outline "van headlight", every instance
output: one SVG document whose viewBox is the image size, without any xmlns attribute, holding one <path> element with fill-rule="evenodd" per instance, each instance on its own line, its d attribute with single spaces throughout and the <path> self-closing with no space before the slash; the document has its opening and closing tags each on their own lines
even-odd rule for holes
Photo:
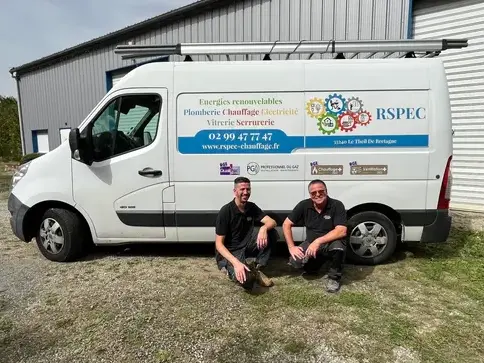
<svg viewBox="0 0 484 363">
<path fill-rule="evenodd" d="M 21 165 L 22 166 L 18 167 L 12 178 L 12 182 L 11 189 L 13 189 L 16 185 L 26 174 L 31 163 L 31 161 L 30 161 L 26 163 Z"/>
</svg>

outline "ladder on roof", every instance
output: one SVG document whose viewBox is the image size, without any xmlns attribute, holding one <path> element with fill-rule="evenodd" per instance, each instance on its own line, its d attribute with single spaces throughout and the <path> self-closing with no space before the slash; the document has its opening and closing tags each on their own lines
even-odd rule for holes
<svg viewBox="0 0 484 363">
<path fill-rule="evenodd" d="M 250 55 L 264 55 L 264 60 L 271 60 L 270 54 L 286 54 L 286 60 L 293 54 L 309 54 L 308 60 L 315 54 L 336 54 L 335 59 L 345 59 L 344 53 L 350 54 L 349 58 L 354 58 L 361 53 L 370 53 L 365 58 L 370 58 L 379 53 L 385 53 L 383 59 L 399 52 L 399 58 L 418 58 L 438 56 L 442 51 L 467 47 L 469 42 L 465 39 L 417 40 L 405 39 L 401 40 L 325 40 L 310 41 L 304 40 L 299 41 L 249 42 L 193 43 L 183 43 L 163 45 L 118 45 L 115 50 L 115 54 L 120 54 L 123 59 L 177 55 L 186 57 L 184 61 L 192 61 L 192 56 L 205 55 L 210 61 L 212 55 L 225 55 L 229 61 L 231 55 L 244 55 L 248 61 Z"/>
</svg>

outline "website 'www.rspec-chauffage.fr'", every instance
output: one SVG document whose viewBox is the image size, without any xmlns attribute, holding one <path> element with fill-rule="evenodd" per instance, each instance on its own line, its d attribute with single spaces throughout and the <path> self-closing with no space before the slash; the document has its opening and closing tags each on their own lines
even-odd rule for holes
<svg viewBox="0 0 484 363">
<path fill-rule="evenodd" d="M 281 146 L 277 143 L 262 143 L 248 144 L 244 143 L 240 145 L 228 144 L 221 144 L 223 145 L 217 144 L 218 145 L 212 144 L 208 144 L 202 145 L 202 150 L 235 150 L 233 151 L 240 150 L 242 151 L 247 150 L 277 150 Z"/>
</svg>

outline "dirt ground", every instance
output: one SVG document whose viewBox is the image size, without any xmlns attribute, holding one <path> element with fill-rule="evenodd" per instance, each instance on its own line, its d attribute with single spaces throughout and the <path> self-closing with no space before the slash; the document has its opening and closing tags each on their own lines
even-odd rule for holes
<svg viewBox="0 0 484 363">
<path fill-rule="evenodd" d="M 336 295 L 328 295 L 324 290 L 324 278 L 307 280 L 286 265 L 287 253 L 283 245 L 276 251 L 269 271 L 275 282 L 275 287 L 249 295 L 236 287 L 217 271 L 213 259 L 213 246 L 168 245 L 108 248 L 97 249 L 82 261 L 66 264 L 51 262 L 42 257 L 34 243 L 26 244 L 18 241 L 10 232 L 4 194 L 0 199 L 0 363 L 108 362 L 365 362 L 481 362 L 484 355 L 484 235 L 457 229 L 448 244 L 436 246 L 408 246 L 401 248 L 390 263 L 374 267 L 346 266 L 343 289 Z"/>
</svg>

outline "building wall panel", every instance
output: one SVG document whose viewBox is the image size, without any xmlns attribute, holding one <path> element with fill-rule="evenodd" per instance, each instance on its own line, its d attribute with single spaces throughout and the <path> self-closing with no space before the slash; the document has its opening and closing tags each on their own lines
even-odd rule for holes
<svg viewBox="0 0 484 363">
<path fill-rule="evenodd" d="M 119 42 L 125 44 L 129 41 L 133 41 L 137 44 L 145 44 L 189 42 L 266 41 L 337 39 L 368 39 L 407 38 L 407 29 L 409 0 L 248 0 L 234 2 L 230 5 L 170 24 L 160 25 L 159 29 Z M 106 72 L 133 64 L 131 60 L 124 60 L 114 53 L 115 44 L 105 47 L 42 69 L 22 75 L 20 85 L 26 152 L 32 152 L 31 130 L 48 128 L 51 148 L 58 146 L 60 142 L 59 128 L 76 127 L 104 95 L 107 89 Z M 213 60 L 225 60 L 225 57 L 215 56 Z M 194 60 L 205 60 L 205 57 L 194 57 Z M 252 56 L 251 59 L 261 59 L 261 56 Z M 243 60 L 244 56 L 238 56 L 237 60 Z M 298 54 L 290 58 L 299 58 Z M 321 58 L 317 54 L 313 58 Z M 272 59 L 280 59 L 277 55 Z M 181 56 L 173 59 L 180 60 Z"/>
<path fill-rule="evenodd" d="M 484 96 L 484 66 L 482 59 L 484 52 L 484 2 L 472 0 L 444 1 L 437 5 L 430 1 L 417 1 L 414 13 L 414 38 L 419 39 L 452 38 L 465 38 L 469 40 L 469 46 L 463 49 L 447 51 L 440 56 L 444 60 L 449 87 L 453 127 L 455 133 L 453 141 L 454 153 L 452 168 L 453 172 L 453 187 L 451 197 L 451 206 L 455 209 L 475 211 L 484 211 L 484 112 L 482 108 L 482 100 Z"/>
</svg>

